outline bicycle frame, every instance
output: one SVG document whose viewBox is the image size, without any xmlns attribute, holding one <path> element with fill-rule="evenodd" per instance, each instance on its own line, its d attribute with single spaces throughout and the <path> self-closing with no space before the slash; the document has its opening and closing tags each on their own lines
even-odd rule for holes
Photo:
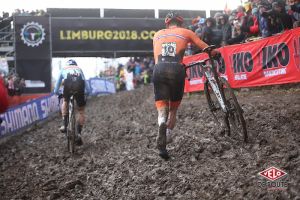
<svg viewBox="0 0 300 200">
<path fill-rule="evenodd" d="M 206 96 L 210 111 L 211 111 L 215 121 L 222 125 L 223 129 L 229 136 L 232 128 L 236 134 L 244 137 L 244 142 L 247 142 L 247 129 L 245 120 L 243 116 L 243 112 L 234 94 L 232 89 L 226 79 L 220 77 L 217 71 L 215 62 L 212 58 L 211 51 L 213 47 L 209 47 L 205 50 L 202 50 L 209 55 L 208 59 L 203 60 L 192 63 L 187 66 L 186 65 L 186 69 L 195 65 L 198 65 L 204 76 L 205 81 L 204 85 L 205 95 Z M 220 118 L 224 119 L 224 124 L 220 123 Z M 220 114 L 217 110 L 222 110 L 224 114 Z M 214 94 L 215 98 L 212 98 L 211 94 Z M 224 95 L 226 90 L 226 96 Z"/>
<path fill-rule="evenodd" d="M 226 114 L 228 111 L 226 104 L 224 100 L 224 91 L 219 88 L 221 88 L 220 85 L 219 77 L 216 70 L 214 62 L 215 61 L 211 58 L 208 59 L 204 61 L 199 61 L 188 66 L 187 68 L 194 66 L 199 64 L 203 71 L 204 71 L 204 75 L 205 79 L 209 82 L 212 88 L 212 89 L 216 96 L 221 106 L 222 109 Z M 208 64 L 204 63 L 208 61 L 211 62 Z"/>
<path fill-rule="evenodd" d="M 76 119 L 74 107 L 74 95 L 71 95 L 70 99 L 69 100 L 68 104 L 69 120 L 67 129 L 68 145 L 68 150 L 73 154 L 75 150 L 74 151 L 75 147 L 76 127 Z"/>
<path fill-rule="evenodd" d="M 227 112 L 227 109 L 224 100 L 224 94 L 222 90 L 220 90 L 220 83 L 219 78 L 217 74 L 216 70 L 214 66 L 214 64 L 209 64 L 211 65 L 206 65 L 201 67 L 205 70 L 204 71 L 205 77 L 209 82 L 220 104 L 223 111 L 226 112 Z M 212 77 L 210 71 L 212 71 L 213 75 Z M 212 62 L 213 62 L 213 60 L 209 60 Z M 211 70 L 208 70 L 209 69 Z"/>
<path fill-rule="evenodd" d="M 70 98 L 70 99 L 68 103 L 69 108 L 68 109 L 69 114 L 69 118 L 70 120 L 71 114 L 74 114 L 74 96 L 73 94 Z"/>
</svg>

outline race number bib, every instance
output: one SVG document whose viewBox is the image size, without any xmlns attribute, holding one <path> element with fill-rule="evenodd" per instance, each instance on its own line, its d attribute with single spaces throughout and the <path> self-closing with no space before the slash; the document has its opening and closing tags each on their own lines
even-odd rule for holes
<svg viewBox="0 0 300 200">
<path fill-rule="evenodd" d="M 168 43 L 163 43 L 162 46 L 162 56 L 170 56 L 175 57 L 176 51 L 176 43 L 174 42 L 166 42 Z"/>
</svg>

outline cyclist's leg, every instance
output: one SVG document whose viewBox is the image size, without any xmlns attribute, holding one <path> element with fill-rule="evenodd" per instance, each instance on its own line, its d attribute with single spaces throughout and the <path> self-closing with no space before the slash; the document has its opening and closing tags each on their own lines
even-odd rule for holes
<svg viewBox="0 0 300 200">
<path fill-rule="evenodd" d="M 78 80 L 78 82 L 76 82 L 76 90 L 77 92 L 75 96 L 76 104 L 77 102 L 78 113 L 77 113 L 78 115 L 76 119 L 77 124 L 78 132 L 80 135 L 83 126 L 84 124 L 85 118 L 85 114 L 84 110 L 86 103 L 86 101 L 84 93 L 85 84 L 84 80 Z"/>
<path fill-rule="evenodd" d="M 158 114 L 158 124 L 159 126 L 163 124 L 167 124 L 169 112 L 169 101 L 167 100 L 158 100 L 155 102 Z"/>
<path fill-rule="evenodd" d="M 176 74 L 174 79 L 170 80 L 171 89 L 170 102 L 170 109 L 168 117 L 167 128 L 167 142 L 169 143 L 172 141 L 171 136 L 171 130 L 173 130 L 176 124 L 176 117 L 177 111 L 182 99 L 184 92 L 184 91 L 185 72 L 183 68 L 179 63 L 178 65 L 174 66 L 174 71 L 175 69 Z"/>
<path fill-rule="evenodd" d="M 158 114 L 158 121 L 159 129 L 157 139 L 156 137 L 157 147 L 160 151 L 159 155 L 164 158 L 168 158 L 168 154 L 166 150 L 166 130 L 167 126 L 166 126 L 169 109 L 169 102 L 170 90 L 169 86 L 165 80 L 164 70 L 166 66 L 162 64 L 158 64 L 157 66 L 156 64 L 153 74 L 153 82 L 154 86 L 155 102 Z"/>
<path fill-rule="evenodd" d="M 78 118 L 76 119 L 77 125 L 77 136 L 76 141 L 78 145 L 82 145 L 83 141 L 82 143 L 81 134 L 82 130 L 85 120 L 85 109 L 86 101 L 84 95 L 84 91 L 82 91 L 75 96 L 75 98 L 78 108 Z"/>
<path fill-rule="evenodd" d="M 176 116 L 178 108 L 181 102 L 182 101 L 171 101 L 170 104 L 170 109 L 168 119 L 167 125 L 168 129 L 173 130 L 175 126 L 176 122 Z"/>
<path fill-rule="evenodd" d="M 64 85 L 63 96 L 63 100 L 61 109 L 63 122 L 62 126 L 60 127 L 60 131 L 64 133 L 66 133 L 68 124 L 68 110 L 69 94 L 69 88 L 67 87 L 68 85 L 66 79 L 64 82 L 65 87 Z"/>
</svg>

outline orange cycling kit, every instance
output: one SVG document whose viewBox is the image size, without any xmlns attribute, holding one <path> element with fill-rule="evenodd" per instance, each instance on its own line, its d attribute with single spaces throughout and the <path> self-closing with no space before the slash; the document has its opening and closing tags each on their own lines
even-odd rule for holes
<svg viewBox="0 0 300 200">
<path fill-rule="evenodd" d="M 187 44 L 191 42 L 201 49 L 208 47 L 208 45 L 201 40 L 199 38 L 195 33 L 190 30 L 176 26 L 170 26 L 169 28 L 158 31 L 154 36 L 153 40 L 154 52 L 155 66 L 153 74 L 153 78 L 155 98 L 156 106 L 158 109 L 163 107 L 167 107 L 169 106 L 166 100 L 170 100 L 170 108 L 178 108 L 182 99 L 184 91 L 185 70 L 182 64 L 182 61 Z"/>
</svg>

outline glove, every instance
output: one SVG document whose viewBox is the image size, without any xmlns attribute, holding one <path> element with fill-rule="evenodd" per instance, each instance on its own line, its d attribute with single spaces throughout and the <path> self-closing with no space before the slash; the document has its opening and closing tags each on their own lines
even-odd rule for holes
<svg viewBox="0 0 300 200">
<path fill-rule="evenodd" d="M 217 50 L 215 49 L 211 51 L 211 54 L 213 58 L 216 58 L 221 56 L 220 52 Z"/>
</svg>

